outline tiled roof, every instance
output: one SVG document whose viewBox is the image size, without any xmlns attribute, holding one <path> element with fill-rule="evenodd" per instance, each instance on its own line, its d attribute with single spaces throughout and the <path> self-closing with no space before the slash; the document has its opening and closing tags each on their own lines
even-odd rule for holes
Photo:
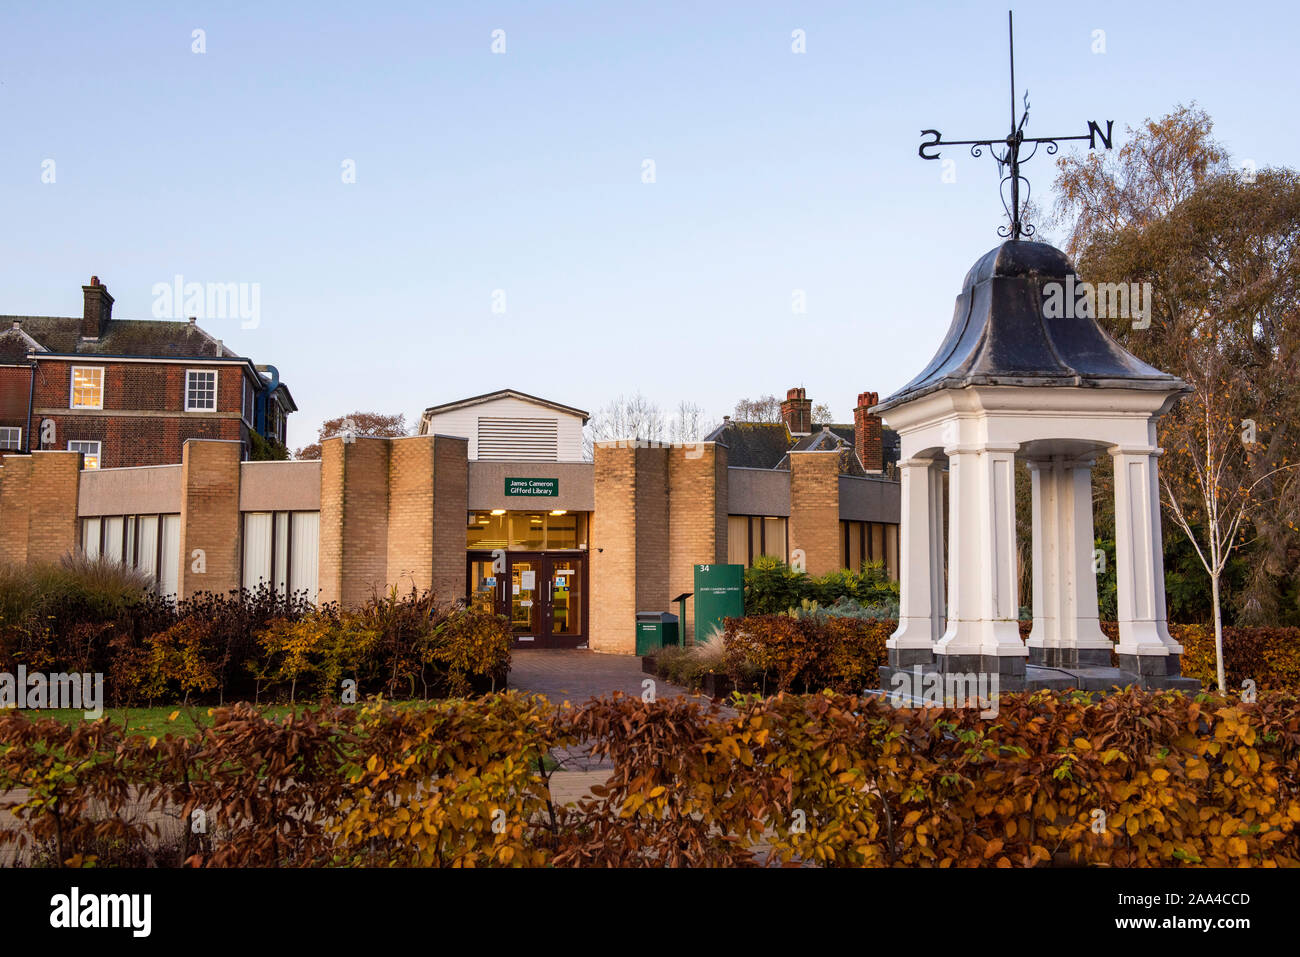
<svg viewBox="0 0 1300 957">
<path fill-rule="evenodd" d="M 195 324 L 185 321 L 111 319 L 103 336 L 96 340 L 83 340 L 80 335 L 81 319 L 76 317 L 32 317 L 0 316 L 0 329 L 9 327 L 0 344 L 0 355 L 11 354 L 18 346 L 12 335 L 14 321 L 20 322 L 22 333 L 51 353 L 164 358 L 238 358 L 238 354 L 223 345 Z"/>
<path fill-rule="evenodd" d="M 848 474 L 867 475 L 855 451 L 856 435 L 854 426 L 846 424 L 815 425 L 812 434 L 794 437 L 782 423 L 728 422 L 717 427 L 705 440 L 728 445 L 728 464 L 733 467 L 789 470 L 789 452 L 848 450 L 844 470 Z M 896 432 L 885 427 L 882 431 L 882 450 L 884 464 L 889 465 L 897 462 L 899 455 L 899 439 Z"/>
<path fill-rule="evenodd" d="M 43 347 L 19 326 L 15 326 L 11 319 L 9 325 L 0 332 L 0 364 L 24 363 L 29 352 L 45 351 Z"/>
<path fill-rule="evenodd" d="M 720 442 L 728 447 L 728 465 L 735 467 L 775 469 L 790 447 L 793 438 L 784 423 L 729 422 L 718 427 L 707 437 L 706 441 Z"/>
</svg>

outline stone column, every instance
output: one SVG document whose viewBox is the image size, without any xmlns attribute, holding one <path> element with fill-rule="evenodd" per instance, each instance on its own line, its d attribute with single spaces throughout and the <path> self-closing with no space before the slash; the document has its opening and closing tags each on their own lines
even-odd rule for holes
<svg viewBox="0 0 1300 957">
<path fill-rule="evenodd" d="M 1031 663 L 1058 667 L 1109 666 L 1112 644 L 1100 630 L 1093 552 L 1094 542 L 1090 474 L 1093 460 L 1057 456 L 1029 461 L 1033 492 L 1033 590 L 1034 626 L 1027 644 Z"/>
<path fill-rule="evenodd" d="M 900 605 L 898 628 L 886 642 L 889 666 L 900 667 L 933 663 L 933 644 L 943 635 L 939 624 L 943 614 L 942 542 L 942 510 L 938 512 L 938 526 L 936 530 L 935 489 L 941 489 L 941 475 L 933 460 L 912 458 L 898 463 L 901 484 L 900 533 Z"/>
<path fill-rule="evenodd" d="M 1169 636 L 1166 617 L 1157 461 L 1160 450 L 1152 446 L 1130 446 L 1116 445 L 1109 450 L 1114 462 L 1117 598 L 1120 639 L 1116 649 L 1122 669 L 1143 676 L 1176 676 L 1180 674 L 1179 656 L 1184 649 Z"/>
<path fill-rule="evenodd" d="M 1014 455 L 1018 445 L 980 445 L 949 447 L 950 508 L 949 513 L 949 617 L 945 634 L 934 650 L 942 671 L 956 672 L 998 672 L 1005 675 L 1023 675 L 1027 650 L 1019 637 L 1014 488 Z"/>
<path fill-rule="evenodd" d="M 930 573 L 931 611 L 933 641 L 937 642 L 943 635 L 946 629 L 946 608 L 944 494 L 943 476 L 945 467 L 943 463 L 933 462 L 928 473 L 929 485 Z"/>
</svg>

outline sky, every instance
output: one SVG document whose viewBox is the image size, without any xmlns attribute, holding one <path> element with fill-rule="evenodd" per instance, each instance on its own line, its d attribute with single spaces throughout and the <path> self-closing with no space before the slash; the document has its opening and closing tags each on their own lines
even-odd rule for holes
<svg viewBox="0 0 1300 957">
<path fill-rule="evenodd" d="M 82 286 L 94 273 L 110 288 L 116 318 L 186 317 L 183 305 L 162 300 L 161 285 L 239 283 L 258 310 L 199 322 L 238 353 L 277 367 L 300 408 L 289 424 L 290 447 L 312 442 L 321 420 L 356 410 L 405 414 L 412 425 L 425 407 L 509 387 L 591 411 L 637 391 L 669 410 L 688 400 L 717 420 L 740 399 L 800 387 L 846 422 L 861 391 L 889 394 L 916 375 L 939 345 L 966 269 L 997 242 L 1002 213 L 994 161 L 953 149 L 951 174 L 916 155 L 923 128 L 956 140 L 1005 135 L 1009 123 L 1006 4 L 842 2 L 316 3 L 6 3 L 0 11 L 0 314 L 80 315 Z M 1300 7 L 1290 3 L 1016 3 L 1016 84 L 1030 93 L 1029 135 L 1082 135 L 1089 120 L 1114 120 L 1118 149 L 1128 127 L 1195 101 L 1238 164 L 1300 167 L 1294 39 L 1300 32 Z M 1026 167 L 1037 202 L 1050 210 L 1053 161 L 1041 156 Z"/>
</svg>

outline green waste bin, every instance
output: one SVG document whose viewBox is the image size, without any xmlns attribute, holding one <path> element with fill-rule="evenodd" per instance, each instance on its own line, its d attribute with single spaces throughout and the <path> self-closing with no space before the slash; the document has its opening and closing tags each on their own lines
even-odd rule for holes
<svg viewBox="0 0 1300 957">
<path fill-rule="evenodd" d="M 636 655 L 645 655 L 653 653 L 666 645 L 677 645 L 679 641 L 678 616 L 667 612 L 637 612 L 636 617 Z"/>
</svg>

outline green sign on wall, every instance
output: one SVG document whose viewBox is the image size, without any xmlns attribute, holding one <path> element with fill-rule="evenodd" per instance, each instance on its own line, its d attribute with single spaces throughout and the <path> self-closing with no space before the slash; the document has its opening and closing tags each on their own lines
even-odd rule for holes
<svg viewBox="0 0 1300 957">
<path fill-rule="evenodd" d="M 694 636 L 696 645 L 704 642 L 715 627 L 720 628 L 727 617 L 741 617 L 744 613 L 743 579 L 744 566 L 739 564 L 696 564 L 694 568 Z"/>
<path fill-rule="evenodd" d="M 511 497 L 558 497 L 558 478 L 516 477 L 506 477 L 504 481 L 504 495 Z"/>
</svg>

